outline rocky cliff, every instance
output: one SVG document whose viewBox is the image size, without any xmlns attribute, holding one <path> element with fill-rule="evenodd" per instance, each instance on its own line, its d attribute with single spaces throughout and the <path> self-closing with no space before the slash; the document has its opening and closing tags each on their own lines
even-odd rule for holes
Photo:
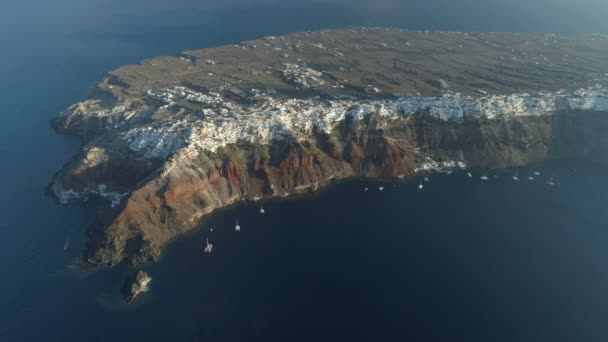
<svg viewBox="0 0 608 342">
<path fill-rule="evenodd" d="M 88 99 L 67 109 L 52 123 L 59 132 L 82 136 L 85 145 L 82 151 L 55 176 L 51 188 L 60 201 L 94 195 L 108 198 L 111 204 L 90 228 L 85 260 L 93 265 L 113 265 L 126 260 L 136 265 L 157 259 L 164 244 L 199 225 L 202 219 L 214 210 L 242 200 L 258 200 L 311 192 L 337 180 L 355 177 L 388 179 L 402 178 L 419 171 L 464 168 L 503 168 L 554 159 L 583 159 L 600 162 L 608 162 L 608 92 L 604 87 L 608 76 L 607 37 L 560 37 L 549 35 L 435 33 L 377 29 L 353 29 L 271 37 L 230 46 L 182 53 L 174 57 L 162 57 L 112 71 Z"/>
</svg>

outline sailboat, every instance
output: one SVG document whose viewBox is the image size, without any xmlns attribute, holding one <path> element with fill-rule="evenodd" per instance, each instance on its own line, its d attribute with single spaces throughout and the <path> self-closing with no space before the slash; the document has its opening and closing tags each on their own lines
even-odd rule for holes
<svg viewBox="0 0 608 342">
<path fill-rule="evenodd" d="M 240 227 L 239 223 L 238 222 L 238 218 L 236 221 L 235 227 L 235 231 L 239 232 L 241 228 Z"/>
<path fill-rule="evenodd" d="M 516 173 L 512 176 L 512 179 L 515 181 L 519 181 L 518 173 L 518 169 L 516 169 Z"/>
<path fill-rule="evenodd" d="M 213 247 L 213 245 L 209 243 L 208 238 L 206 240 L 206 245 L 204 249 L 204 253 L 209 253 L 209 255 L 212 251 Z"/>
<path fill-rule="evenodd" d="M 263 205 L 262 205 L 259 211 L 260 211 L 260 214 L 264 215 L 265 213 L 265 211 Z"/>
</svg>

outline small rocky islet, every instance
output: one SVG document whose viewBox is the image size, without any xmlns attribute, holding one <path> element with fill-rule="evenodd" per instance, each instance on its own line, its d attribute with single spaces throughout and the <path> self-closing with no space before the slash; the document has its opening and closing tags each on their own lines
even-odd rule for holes
<svg viewBox="0 0 608 342">
<path fill-rule="evenodd" d="M 174 56 L 158 57 L 108 72 L 88 98 L 68 108 L 52 122 L 58 133 L 80 136 L 83 150 L 59 171 L 49 187 L 60 202 L 96 196 L 107 198 L 110 203 L 90 227 L 84 259 L 91 266 L 112 265 L 127 261 L 136 266 L 157 259 L 165 243 L 199 226 L 202 219 L 214 210 L 244 200 L 252 201 L 312 192 L 338 180 L 355 177 L 374 179 L 402 178 L 423 170 L 493 168 L 515 167 L 547 160 L 576 159 L 608 163 L 608 35 L 564 36 L 545 34 L 434 32 L 373 28 L 356 28 L 273 36 L 221 47 L 183 52 Z M 136 281 L 131 289 L 143 289 L 146 282 Z"/>
<path fill-rule="evenodd" d="M 146 272 L 142 271 L 137 271 L 134 275 L 126 279 L 122 289 L 122 293 L 125 300 L 129 303 L 133 303 L 137 300 L 143 295 L 149 291 L 149 285 L 152 279 Z"/>
</svg>

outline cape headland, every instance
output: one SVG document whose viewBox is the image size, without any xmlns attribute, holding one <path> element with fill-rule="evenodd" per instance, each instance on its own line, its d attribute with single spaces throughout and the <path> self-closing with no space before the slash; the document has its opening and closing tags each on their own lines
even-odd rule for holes
<svg viewBox="0 0 608 342">
<path fill-rule="evenodd" d="M 136 266 L 157 259 L 165 243 L 196 227 L 213 210 L 244 200 L 254 201 L 315 191 L 336 180 L 356 177 L 380 179 L 402 178 L 420 171 L 462 168 L 505 168 L 554 159 L 579 159 L 608 163 L 608 35 L 566 36 L 543 34 L 432 32 L 376 28 L 357 28 L 273 36 L 220 47 L 179 53 L 175 56 L 160 57 L 116 69 L 104 77 L 87 99 L 68 108 L 52 122 L 58 132 L 81 137 L 84 149 L 53 178 L 50 189 L 60 202 L 92 196 L 106 197 L 110 203 L 90 228 L 84 260 L 91 265 L 113 265 L 127 260 Z"/>
</svg>

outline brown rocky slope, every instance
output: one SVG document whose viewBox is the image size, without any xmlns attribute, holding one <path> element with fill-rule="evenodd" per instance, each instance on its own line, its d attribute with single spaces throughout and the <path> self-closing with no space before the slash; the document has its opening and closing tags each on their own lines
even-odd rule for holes
<svg viewBox="0 0 608 342">
<path fill-rule="evenodd" d="M 423 157 L 429 156 L 436 160 L 467 160 L 471 168 L 502 168 L 529 164 L 551 159 L 581 159 L 599 162 L 608 162 L 608 117 L 604 114 L 569 115 L 565 113 L 554 117 L 513 119 L 508 121 L 476 121 L 461 123 L 447 123 L 421 116 L 411 119 L 394 130 L 391 139 L 382 137 L 387 132 L 374 130 L 373 119 L 358 125 L 343 124 L 335 136 L 318 135 L 313 141 L 277 143 L 271 146 L 240 145 L 227 147 L 218 153 L 202 155 L 195 161 L 183 155 L 177 155 L 165 163 L 156 171 L 140 180 L 136 188 L 119 207 L 107 210 L 91 228 L 85 259 L 93 265 L 114 265 L 126 259 L 136 265 L 157 259 L 163 246 L 171 240 L 198 226 L 202 218 L 216 209 L 244 200 L 257 200 L 311 192 L 321 188 L 337 180 L 355 177 L 382 179 L 393 179 L 411 174 Z M 141 175 L 139 168 L 134 168 L 126 174 L 135 178 Z M 90 177 L 97 177 L 96 170 L 91 170 Z"/>
<path fill-rule="evenodd" d="M 558 39 L 585 53 L 571 53 L 578 61 L 551 69 L 526 64 L 527 74 L 518 72 L 521 61 L 511 62 L 500 58 L 499 53 L 511 53 L 504 40 L 517 45 L 515 55 L 528 59 L 540 46 L 532 43 L 530 52 L 525 51 L 526 41 L 547 42 L 546 37 L 499 34 L 458 36 L 442 33 L 419 33 L 364 29 L 355 33 L 343 30 L 333 32 L 302 34 L 242 43 L 239 47 L 228 47 L 184 53 L 177 56 L 154 59 L 137 66 L 120 68 L 106 77 L 87 101 L 73 106 L 53 122 L 57 132 L 80 135 L 85 145 L 84 150 L 62 169 L 53 180 L 51 190 L 61 201 L 95 195 L 111 199 L 113 206 L 105 209 L 90 229 L 84 259 L 91 265 L 114 265 L 124 261 L 137 265 L 156 260 L 166 243 L 200 225 L 201 220 L 215 209 L 225 207 L 242 200 L 259 200 L 313 192 L 335 181 L 350 178 L 393 179 L 407 177 L 429 158 L 436 161 L 466 161 L 468 168 L 505 168 L 555 159 L 577 159 L 606 163 L 608 159 L 608 117 L 605 112 L 559 111 L 552 115 L 443 120 L 423 111 L 388 122 L 374 112 L 360 120 L 344 119 L 329 132 L 316 129 L 305 139 L 284 139 L 262 144 L 241 141 L 224 145 L 216 151 L 202 150 L 194 157 L 180 149 L 166 157 L 146 157 L 130 148 L 120 136 L 128 129 L 182 118 L 186 113 L 199 111 L 188 101 L 171 112 L 162 109 L 161 104 L 142 95 L 148 90 L 179 83 L 206 94 L 211 90 L 221 92 L 223 99 L 237 103 L 253 101 L 242 93 L 250 87 L 271 88 L 289 96 L 301 97 L 346 95 L 364 98 L 390 98 L 393 92 L 441 94 L 447 84 L 466 94 L 481 86 L 496 94 L 512 90 L 559 89 L 571 78 L 574 86 L 582 85 L 591 65 L 598 68 L 592 74 L 596 77 L 608 71 L 608 61 L 596 51 L 608 51 L 608 44 L 580 49 L 588 40 Z M 297 58 L 328 70 L 321 75 L 326 82 L 303 90 L 274 72 L 251 73 L 248 68 L 263 70 L 277 64 L 281 58 Z M 476 64 L 466 59 L 466 54 L 448 49 L 446 44 L 470 46 L 475 52 Z M 290 45 L 290 56 L 269 46 L 264 54 L 252 47 L 277 43 Z M 329 86 L 332 79 L 350 78 L 352 85 L 342 88 Z M 377 85 L 379 94 L 369 94 L 367 82 Z M 330 48 L 337 40 L 341 51 L 353 50 L 343 58 L 344 53 Z M 552 46 L 550 52 L 559 56 L 562 51 Z M 428 65 L 421 64 L 424 56 L 430 56 Z M 389 71 L 380 62 L 394 65 Z M 542 71 L 555 82 L 542 78 Z M 410 51 L 417 44 L 421 50 Z M 238 55 L 239 62 L 229 62 Z M 500 40 L 506 45 L 497 48 Z M 316 47 L 307 53 L 310 44 Z"/>
</svg>

